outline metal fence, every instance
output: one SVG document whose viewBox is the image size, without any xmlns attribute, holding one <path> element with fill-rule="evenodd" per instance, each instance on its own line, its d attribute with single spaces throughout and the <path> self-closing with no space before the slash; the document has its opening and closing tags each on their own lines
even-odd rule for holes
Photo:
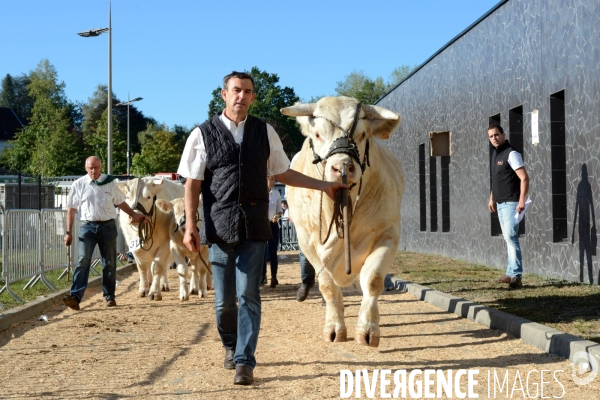
<svg viewBox="0 0 600 400">
<path fill-rule="evenodd" d="M 17 209 L 4 210 L 0 205 L 0 217 L 2 244 L 2 272 L 0 276 L 4 282 L 4 286 L 0 290 L 0 294 L 6 291 L 19 302 L 23 302 L 10 288 L 10 284 L 29 278 L 29 282 L 25 285 L 24 289 L 31 287 L 40 281 L 49 289 L 55 291 L 56 287 L 48 280 L 45 274 L 50 271 L 57 270 L 63 270 L 58 279 L 62 279 L 67 274 L 71 272 L 74 261 L 78 259 L 77 251 L 79 242 L 78 235 L 74 234 L 72 243 L 68 248 L 64 244 L 64 235 L 66 228 L 66 210 L 54 209 L 33 210 Z M 92 256 L 91 275 L 102 275 L 97 267 L 102 259 L 97 245 Z M 125 254 L 128 250 L 120 225 L 117 220 L 118 237 L 117 242 L 117 253 Z M 77 217 L 71 230 L 75 233 L 79 231 L 80 222 Z M 124 257 L 118 257 L 122 264 Z M 0 309 L 4 307 L 0 304 Z"/>
<path fill-rule="evenodd" d="M 287 218 L 280 218 L 279 221 L 281 238 L 280 242 L 279 251 L 299 250 L 298 242 L 295 227 L 293 223 Z"/>
</svg>

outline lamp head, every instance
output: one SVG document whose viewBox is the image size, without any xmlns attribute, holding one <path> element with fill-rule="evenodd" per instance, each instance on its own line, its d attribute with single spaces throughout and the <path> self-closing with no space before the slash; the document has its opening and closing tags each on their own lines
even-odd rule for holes
<svg viewBox="0 0 600 400">
<path fill-rule="evenodd" d="M 88 31 L 80 32 L 78 34 L 79 36 L 86 37 L 93 37 L 98 36 L 103 33 L 108 31 L 110 29 L 108 28 L 98 28 L 96 29 L 92 29 Z"/>
</svg>

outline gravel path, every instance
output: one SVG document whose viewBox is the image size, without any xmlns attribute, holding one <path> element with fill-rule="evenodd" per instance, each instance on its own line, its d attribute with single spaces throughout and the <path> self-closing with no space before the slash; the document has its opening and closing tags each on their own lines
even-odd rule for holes
<svg viewBox="0 0 600 400">
<path fill-rule="evenodd" d="M 119 399 L 123 398 L 194 399 L 305 399 L 340 398 L 340 370 L 367 370 L 370 380 L 375 370 L 389 369 L 387 393 L 394 395 L 394 371 L 406 370 L 407 380 L 411 370 L 433 369 L 455 374 L 460 369 L 478 370 L 474 391 L 482 398 L 488 398 L 488 373 L 491 378 L 489 397 L 494 398 L 494 374 L 502 381 L 507 378 L 503 391 L 496 385 L 496 398 L 541 398 L 541 370 L 545 370 L 543 377 L 544 397 L 570 399 L 600 399 L 600 377 L 586 386 L 575 385 L 571 376 L 571 364 L 562 358 L 547 354 L 503 332 L 490 330 L 418 300 L 406 293 L 386 292 L 379 298 L 382 338 L 378 349 L 360 347 L 353 342 L 354 325 L 361 300 L 360 293 L 352 287 L 345 289 L 346 318 L 349 341 L 345 343 L 326 343 L 321 340 L 324 312 L 318 290 L 314 290 L 304 303 L 295 302 L 295 293 L 299 285 L 298 255 L 287 251 L 280 262 L 280 285 L 275 289 L 262 287 L 263 323 L 256 356 L 258 363 L 255 373 L 256 383 L 250 387 L 239 387 L 232 384 L 234 372 L 222 369 L 223 352 L 215 325 L 212 290 L 207 299 L 194 298 L 182 304 L 178 299 L 176 271 L 170 270 L 171 292 L 165 293 L 162 301 L 155 302 L 139 298 L 137 292 L 137 272 L 124 277 L 117 287 L 117 308 L 105 308 L 99 287 L 88 290 L 79 313 L 60 305 L 46 311 L 48 322 L 31 320 L 15 325 L 0 335 L 0 399 L 50 398 Z M 460 389 L 467 391 L 467 377 L 461 377 Z M 434 374 L 431 392 L 436 394 L 438 381 Z M 374 398 L 381 397 L 381 384 L 377 383 Z M 364 381 L 361 385 L 361 398 L 367 398 Z M 416 383 L 424 380 L 423 374 L 416 376 Z"/>
</svg>

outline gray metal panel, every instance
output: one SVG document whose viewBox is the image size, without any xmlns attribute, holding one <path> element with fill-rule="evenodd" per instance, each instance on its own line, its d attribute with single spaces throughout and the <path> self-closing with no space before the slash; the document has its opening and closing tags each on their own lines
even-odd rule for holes
<svg viewBox="0 0 600 400">
<path fill-rule="evenodd" d="M 526 234 L 521 239 L 525 271 L 572 280 L 580 280 L 578 235 L 575 233 L 575 245 L 571 245 L 577 187 L 582 179 L 582 164 L 586 164 L 596 211 L 600 198 L 600 67 L 600 5 L 597 0 L 550 1 L 536 0 L 512 0 L 505 3 L 423 66 L 417 72 L 377 103 L 402 115 L 402 123 L 387 144 L 401 161 L 405 174 L 406 188 L 402 205 L 402 229 L 400 249 L 439 254 L 504 269 L 506 265 L 506 247 L 502 237 L 490 237 L 490 216 L 487 206 L 489 195 L 489 156 L 486 132 L 489 117 L 499 113 L 510 140 L 508 113 L 510 109 L 522 105 L 524 114 L 524 158 L 531 180 L 530 192 L 534 202 L 526 218 Z M 450 205 L 451 227 L 450 233 L 430 232 L 429 197 L 429 164 L 427 162 L 428 232 L 419 232 L 418 145 L 427 142 L 429 131 L 452 131 L 452 153 L 450 168 Z M 550 130 L 549 95 L 565 89 L 567 164 L 568 228 L 569 243 L 552 243 L 552 220 Z M 531 132 L 531 111 L 539 110 L 540 145 L 533 146 Z M 595 284 L 600 277 L 597 260 L 594 256 L 592 273 Z M 438 181 L 438 216 L 441 216 L 440 186 Z M 586 263 L 583 281 L 588 281 Z"/>
</svg>

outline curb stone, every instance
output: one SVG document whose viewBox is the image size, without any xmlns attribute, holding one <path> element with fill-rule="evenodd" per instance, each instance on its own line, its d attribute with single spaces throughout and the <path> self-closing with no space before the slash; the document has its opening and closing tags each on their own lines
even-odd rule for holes
<svg viewBox="0 0 600 400">
<path fill-rule="evenodd" d="M 600 363 L 600 344 L 554 329 L 538 323 L 481 305 L 477 303 L 444 293 L 425 286 L 401 279 L 388 273 L 385 279 L 385 291 L 398 290 L 407 292 L 419 299 L 451 313 L 455 314 L 489 328 L 503 331 L 521 339 L 524 343 L 532 345 L 548 353 L 560 356 L 574 362 L 574 355 L 579 352 L 587 352 Z"/>
<path fill-rule="evenodd" d="M 14 324 L 22 322 L 41 314 L 47 309 L 57 304 L 62 304 L 62 300 L 65 294 L 69 294 L 70 288 L 66 288 L 29 302 L 17 307 L 0 312 L 0 332 L 9 329 Z M 129 263 L 115 271 L 118 277 L 137 270 L 136 263 Z M 101 286 L 101 275 L 88 280 L 87 288 Z"/>
</svg>

